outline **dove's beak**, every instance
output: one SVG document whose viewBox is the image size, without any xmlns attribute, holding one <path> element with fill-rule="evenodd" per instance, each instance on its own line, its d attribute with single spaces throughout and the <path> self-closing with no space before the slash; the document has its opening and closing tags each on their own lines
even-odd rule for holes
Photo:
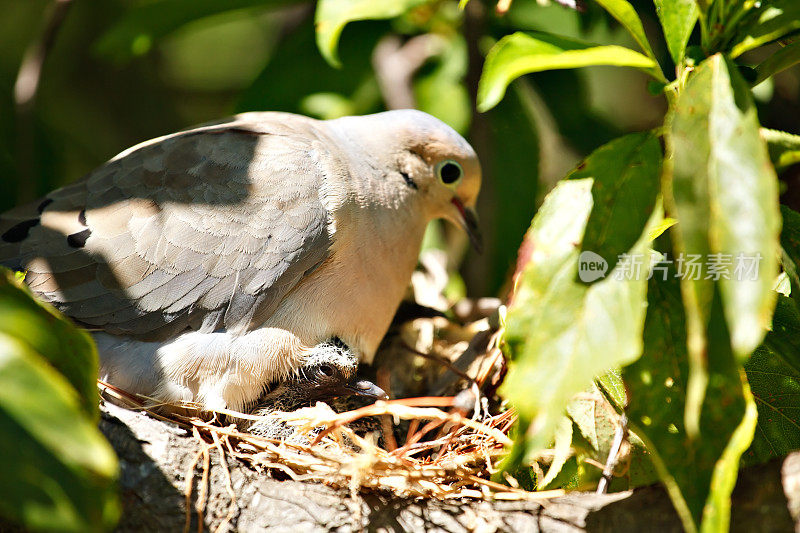
<svg viewBox="0 0 800 533">
<path fill-rule="evenodd" d="M 385 391 L 373 383 L 367 380 L 352 380 L 345 387 L 350 394 L 378 400 L 388 400 L 389 398 Z"/>
<path fill-rule="evenodd" d="M 483 240 L 482 235 L 478 226 L 478 218 L 474 208 L 466 207 L 458 197 L 453 197 L 452 203 L 458 211 L 460 216 L 460 224 L 467 233 L 473 247 L 478 253 L 482 253 L 483 249 Z"/>
</svg>

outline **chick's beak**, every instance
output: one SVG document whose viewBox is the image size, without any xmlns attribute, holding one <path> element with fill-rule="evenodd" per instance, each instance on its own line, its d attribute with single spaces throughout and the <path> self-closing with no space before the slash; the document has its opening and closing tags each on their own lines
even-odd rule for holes
<svg viewBox="0 0 800 533">
<path fill-rule="evenodd" d="M 483 238 L 478 225 L 478 219 L 476 211 L 472 208 L 466 207 L 458 197 L 453 197 L 452 202 L 459 212 L 461 225 L 467 233 L 473 248 L 479 253 L 483 253 Z"/>
<path fill-rule="evenodd" d="M 350 394 L 378 400 L 388 400 L 389 398 L 385 391 L 373 383 L 367 380 L 357 380 L 353 379 L 345 387 Z"/>
</svg>

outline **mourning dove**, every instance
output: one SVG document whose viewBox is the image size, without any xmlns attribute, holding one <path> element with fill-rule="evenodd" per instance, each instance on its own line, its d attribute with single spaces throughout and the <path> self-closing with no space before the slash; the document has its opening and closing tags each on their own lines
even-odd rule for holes
<svg viewBox="0 0 800 533">
<path fill-rule="evenodd" d="M 294 436 L 295 428 L 273 415 L 312 406 L 318 401 L 325 401 L 335 408 L 345 405 L 350 408 L 351 402 L 344 403 L 341 399 L 353 396 L 367 400 L 388 399 L 386 393 L 370 381 L 357 379 L 358 357 L 337 339 L 316 346 L 295 375 L 282 382 L 258 399 L 258 403 L 252 410 L 252 414 L 264 417 L 258 421 L 247 420 L 240 424 L 240 429 L 269 438 L 288 439 Z"/>
<path fill-rule="evenodd" d="M 420 111 L 403 110 L 323 121 L 292 114 L 267 112 L 247 113 L 146 142 L 129 149 L 75 183 L 0 216 L 0 264 L 27 272 L 25 280 L 34 293 L 91 331 L 101 356 L 101 378 L 123 389 L 167 402 L 196 401 L 208 408 L 240 409 L 257 399 L 267 383 L 286 378 L 302 366 L 313 347 L 337 336 L 365 362 L 371 361 L 413 272 L 427 223 L 441 217 L 464 227 L 475 245 L 480 244 L 473 207 L 480 188 L 480 166 L 472 147 L 449 126 Z"/>
</svg>

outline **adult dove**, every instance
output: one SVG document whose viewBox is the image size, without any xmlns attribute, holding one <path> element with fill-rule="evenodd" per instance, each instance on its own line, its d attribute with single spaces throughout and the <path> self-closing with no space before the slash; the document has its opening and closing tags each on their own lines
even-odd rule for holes
<svg viewBox="0 0 800 533">
<path fill-rule="evenodd" d="M 403 110 L 323 121 L 292 114 L 271 112 L 248 113 L 145 142 L 125 151 L 85 177 L 33 203 L 0 215 L 0 264 L 27 272 L 25 280 L 33 292 L 91 331 L 101 357 L 101 378 L 123 389 L 165 401 L 196 401 L 208 408 L 240 409 L 257 399 L 266 385 L 294 374 L 317 345 L 338 336 L 363 361 L 370 363 L 411 278 L 427 222 L 440 217 L 462 226 L 479 247 L 474 207 L 481 183 L 480 165 L 471 146 L 446 124 L 420 111 Z"/>
</svg>

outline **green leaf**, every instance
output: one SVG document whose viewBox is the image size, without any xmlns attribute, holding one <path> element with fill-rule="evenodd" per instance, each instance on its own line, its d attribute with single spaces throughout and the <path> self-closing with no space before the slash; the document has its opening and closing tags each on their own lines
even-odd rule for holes
<svg viewBox="0 0 800 533">
<path fill-rule="evenodd" d="M 776 168 L 780 170 L 792 165 L 800 162 L 800 136 L 781 131 L 762 128 L 761 133 L 762 138 L 767 142 L 770 158 Z"/>
<path fill-rule="evenodd" d="M 99 54 L 113 59 L 119 63 L 128 61 L 136 56 L 142 55 L 150 50 L 154 42 L 193 21 L 222 13 L 240 9 L 280 7 L 300 0 L 227 0 L 223 2 L 216 0 L 151 0 L 138 3 L 129 8 L 120 20 L 105 32 L 95 45 L 95 49 Z"/>
<path fill-rule="evenodd" d="M 17 341 L 25 344 L 29 349 L 46 357 L 49 363 L 61 373 L 79 393 L 81 405 L 92 420 L 99 420 L 99 396 L 97 388 L 98 358 L 94 344 L 86 332 L 77 328 L 48 305 L 41 304 L 34 300 L 30 292 L 16 280 L 8 270 L 0 267 L 0 332 L 14 337 Z"/>
<path fill-rule="evenodd" d="M 695 0 L 655 0 L 657 14 L 662 26 L 669 51 L 675 65 L 680 65 L 683 60 L 687 44 L 698 19 L 699 11 Z"/>
<path fill-rule="evenodd" d="M 618 412 L 622 412 L 627 401 L 624 386 L 619 369 L 611 369 L 596 379 L 596 384 L 599 390 L 601 390 L 604 396 L 609 402 Z"/>
<path fill-rule="evenodd" d="M 624 270 L 631 265 L 620 263 L 605 280 L 587 286 L 576 280 L 580 244 L 592 204 L 591 179 L 562 181 L 547 197 L 533 221 L 526 240 L 537 243 L 535 251 L 519 276 L 513 300 L 508 309 L 504 339 L 511 366 L 501 392 L 516 407 L 522 419 L 531 421 L 529 433 L 520 435 L 518 442 L 531 451 L 547 445 L 557 422 L 572 397 L 591 385 L 593 379 L 608 370 L 635 360 L 642 351 L 641 338 L 645 307 L 646 271 L 637 276 Z M 642 237 L 631 250 L 645 265 L 649 263 L 647 237 Z M 652 216 L 651 226 L 661 220 L 659 211 Z"/>
<path fill-rule="evenodd" d="M 740 26 L 740 30 L 732 41 L 731 57 L 735 58 L 747 51 L 776 40 L 800 29 L 800 3 L 796 0 L 770 0 L 756 3 L 759 7 L 751 12 Z"/>
<path fill-rule="evenodd" d="M 800 62 L 800 40 L 782 48 L 775 53 L 756 67 L 757 77 L 753 85 L 757 85 L 774 75 L 795 65 Z"/>
<path fill-rule="evenodd" d="M 741 458 L 744 453 L 752 443 L 757 423 L 757 408 L 748 385 L 745 380 L 742 384 L 742 393 L 745 403 L 745 411 L 740 423 L 735 429 L 719 460 L 715 466 L 711 482 L 711 489 L 709 498 L 703 510 L 702 532 L 713 533 L 729 530 L 730 520 L 731 495 L 736 484 Z"/>
<path fill-rule="evenodd" d="M 321 54 L 330 65 L 340 67 L 341 63 L 338 56 L 338 42 L 344 27 L 350 22 L 364 20 L 389 19 L 402 15 L 411 9 L 431 0 L 320 0 L 317 5 L 315 17 L 317 46 Z"/>
<path fill-rule="evenodd" d="M 589 446 L 591 452 L 598 452 L 602 451 L 609 452 L 615 429 L 614 416 L 618 416 L 611 410 L 604 409 L 603 398 L 593 385 L 590 391 L 578 394 L 566 407 L 567 414 L 574 423 Z M 603 438 L 610 436 L 612 438 Z"/>
<path fill-rule="evenodd" d="M 525 74 L 546 70 L 576 68 L 594 65 L 627 66 L 639 68 L 657 77 L 658 65 L 654 60 L 630 49 L 618 46 L 597 46 L 590 44 L 542 34 L 533 36 L 518 32 L 499 40 L 488 53 L 478 88 L 478 110 L 485 111 L 491 109 L 502 99 L 509 84 L 515 79 Z"/>
<path fill-rule="evenodd" d="M 708 361 L 709 385 L 701 410 L 699 436 L 692 438 L 685 425 L 686 393 L 690 382 L 686 348 L 686 325 L 676 272 L 671 270 L 662 277 L 654 276 L 648 284 L 648 308 L 644 331 L 644 352 L 639 360 L 622 370 L 629 399 L 627 410 L 631 427 L 645 442 L 668 493 L 687 531 L 698 531 L 703 520 L 703 531 L 726 531 L 729 518 L 730 495 L 737 476 L 739 457 L 751 442 L 756 420 L 755 407 L 732 351 L 719 297 L 715 297 L 707 333 L 713 342 L 709 342 Z"/>
<path fill-rule="evenodd" d="M 655 240 L 663 234 L 670 228 L 678 222 L 673 218 L 665 217 L 659 224 L 653 228 L 653 230 L 649 236 L 650 240 Z"/>
<path fill-rule="evenodd" d="M 620 416 L 602 394 L 594 384 L 589 389 L 573 398 L 567 406 L 567 414 L 579 430 L 582 436 L 590 446 L 589 455 L 599 462 L 605 462 L 610 451 L 615 434 L 619 426 Z"/>
<path fill-rule="evenodd" d="M 783 457 L 792 451 L 800 449 L 800 372 L 777 353 L 764 346 L 755 351 L 745 366 L 747 374 L 758 409 L 758 422 L 753 443 L 744 458 L 750 463 L 763 463 L 775 457 Z"/>
<path fill-rule="evenodd" d="M 651 58 L 655 61 L 656 57 L 651 48 L 640 19 L 632 5 L 627 0 L 594 0 L 600 5 L 620 23 L 626 28 L 643 51 Z"/>
<path fill-rule="evenodd" d="M 687 315 L 689 352 L 692 373 L 687 398 L 687 428 L 693 436 L 698 432 L 698 419 L 707 380 L 705 355 L 708 345 L 705 335 L 714 293 L 719 290 L 734 352 L 742 363 L 760 343 L 769 324 L 775 299 L 772 287 L 778 272 L 778 237 L 780 225 L 777 178 L 768 156 L 766 145 L 759 135 L 759 123 L 749 90 L 734 68 L 720 55 L 715 55 L 701 64 L 688 81 L 668 119 L 671 126 L 667 137 L 668 157 L 664 185 L 669 214 L 678 220 L 672 231 L 684 263 L 681 281 Z M 697 269 L 688 265 L 691 259 L 696 259 Z"/>
<path fill-rule="evenodd" d="M 762 463 L 774 457 L 781 457 L 792 451 L 800 448 L 800 310 L 797 303 L 795 284 L 791 298 L 779 295 L 770 330 L 763 343 L 750 358 L 745 367 L 759 411 L 758 424 L 754 441 L 745 458 L 748 463 Z M 793 267 L 798 253 L 799 214 L 782 206 L 784 217 L 784 228 L 781 235 L 781 241 L 787 255 L 791 257 Z"/>
<path fill-rule="evenodd" d="M 662 157 L 660 144 L 656 136 L 648 132 L 628 135 L 617 139 L 596 150 L 567 177 L 571 179 L 592 178 L 593 206 L 584 237 L 581 252 L 591 252 L 600 256 L 607 262 L 609 269 L 613 269 L 621 255 L 628 252 L 639 238 L 655 206 L 660 186 L 661 162 Z"/>
<path fill-rule="evenodd" d="M 117 461 L 113 451 L 79 402 L 79 395 L 54 368 L 24 340 L 4 330 L 0 335 L 0 471 L 0 515 L 24 525 L 27 530 L 96 531 L 110 530 L 120 515 L 116 492 Z"/>
<path fill-rule="evenodd" d="M 594 486 L 602 476 L 602 469 L 594 465 L 606 463 L 621 422 L 620 414 L 597 386 L 593 385 L 590 389 L 577 395 L 567 406 L 567 412 L 579 434 L 574 437 L 572 446 L 579 461 L 587 463 L 586 467 L 577 473 L 577 485 L 581 487 Z M 659 480 L 643 443 L 634 433 L 628 433 L 628 445 L 620 452 L 618 464 L 610 488 L 612 492 L 654 483 Z M 623 386 L 622 381 L 611 372 L 604 375 L 607 381 L 619 382 L 619 387 Z"/>
</svg>

